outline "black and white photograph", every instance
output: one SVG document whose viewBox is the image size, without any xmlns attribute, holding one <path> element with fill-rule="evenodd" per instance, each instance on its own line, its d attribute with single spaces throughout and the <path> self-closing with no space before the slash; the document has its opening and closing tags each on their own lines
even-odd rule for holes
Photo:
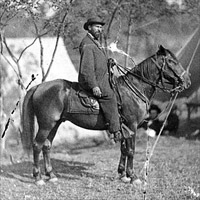
<svg viewBox="0 0 200 200">
<path fill-rule="evenodd" d="M 0 200 L 200 200 L 200 0 L 0 0 L 0 155 Z"/>
</svg>

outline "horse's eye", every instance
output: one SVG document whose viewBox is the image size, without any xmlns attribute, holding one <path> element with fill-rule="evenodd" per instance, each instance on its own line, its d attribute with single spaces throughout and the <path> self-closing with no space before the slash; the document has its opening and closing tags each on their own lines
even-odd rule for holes
<svg viewBox="0 0 200 200">
<path fill-rule="evenodd" d="M 170 64 L 171 63 L 174 62 L 170 59 L 168 60 Z"/>
</svg>

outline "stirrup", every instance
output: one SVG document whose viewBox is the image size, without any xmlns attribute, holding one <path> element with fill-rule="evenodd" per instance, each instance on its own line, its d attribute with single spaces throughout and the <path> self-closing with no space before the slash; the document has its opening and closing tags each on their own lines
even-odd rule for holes
<svg viewBox="0 0 200 200">
<path fill-rule="evenodd" d="M 123 122 L 121 125 L 121 131 L 123 138 L 124 138 L 126 139 L 131 138 L 131 136 L 135 134 L 132 130 L 130 130 Z"/>
</svg>

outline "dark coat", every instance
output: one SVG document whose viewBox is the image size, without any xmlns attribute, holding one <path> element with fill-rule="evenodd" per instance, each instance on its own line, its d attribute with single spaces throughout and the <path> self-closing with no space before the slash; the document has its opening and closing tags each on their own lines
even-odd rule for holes
<svg viewBox="0 0 200 200">
<path fill-rule="evenodd" d="M 79 75 L 78 80 L 82 88 L 88 91 L 92 91 L 92 87 L 93 88 L 97 86 L 100 87 L 103 96 L 105 96 L 113 92 L 110 86 L 108 74 L 107 59 L 108 61 L 107 56 L 105 51 L 98 42 L 93 39 L 88 33 L 83 39 L 81 43 L 79 48 L 80 54 L 81 55 L 80 62 Z"/>
<path fill-rule="evenodd" d="M 97 99 L 103 112 L 105 119 L 105 123 L 108 124 L 108 130 L 112 133 L 116 132 L 120 130 L 120 126 L 118 110 L 117 104 L 117 100 L 115 94 L 110 85 L 109 80 L 109 76 L 107 64 L 107 56 L 104 50 L 99 43 L 92 38 L 88 33 L 85 38 L 82 41 L 80 45 L 79 50 L 81 55 L 80 62 L 79 75 L 78 80 L 81 87 L 86 90 L 90 92 L 92 92 L 93 88 L 98 86 L 100 89 L 102 93 L 102 97 Z"/>
<path fill-rule="evenodd" d="M 178 118 L 177 114 L 173 113 L 169 113 L 171 114 L 169 115 L 167 120 L 167 124 L 164 129 L 165 130 L 167 130 L 172 133 L 176 133 L 178 131 L 179 123 L 179 116 Z"/>
</svg>

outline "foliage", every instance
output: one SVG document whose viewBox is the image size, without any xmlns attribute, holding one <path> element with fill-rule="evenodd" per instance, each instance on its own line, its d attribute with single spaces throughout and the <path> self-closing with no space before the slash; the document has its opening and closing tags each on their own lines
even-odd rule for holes
<svg viewBox="0 0 200 200">
<path fill-rule="evenodd" d="M 25 75 L 21 73 L 20 61 L 23 56 L 23 54 L 29 46 L 22 51 L 19 57 L 9 50 L 9 46 L 7 45 L 6 38 L 11 37 L 33 37 L 34 39 L 33 44 L 36 40 L 40 40 L 40 61 L 39 65 L 43 78 L 43 82 L 47 78 L 48 74 L 51 69 L 51 63 L 48 70 L 45 73 L 43 65 L 43 50 L 44 52 L 41 37 L 52 36 L 56 37 L 58 42 L 59 37 L 63 36 L 66 46 L 72 48 L 77 47 L 83 34 L 82 27 L 87 18 L 93 15 L 98 15 L 108 23 L 105 27 L 105 44 L 110 37 L 114 37 L 118 39 L 118 35 L 122 33 L 122 39 L 127 37 L 134 32 L 127 31 L 130 26 L 138 27 L 153 20 L 166 17 L 168 18 L 186 15 L 193 19 L 193 23 L 183 21 L 183 23 L 187 23 L 187 25 L 194 26 L 199 23 L 200 8 L 200 4 L 199 0 L 184 0 L 182 6 L 180 7 L 176 4 L 169 4 L 165 1 L 157 0 L 111 0 L 59 0 L 0 0 L 0 50 L 1 56 L 5 56 L 2 51 L 6 48 L 17 67 L 16 74 L 18 84 L 19 94 L 22 87 L 23 87 L 22 80 Z M 149 37 L 149 32 L 140 28 L 138 31 L 133 33 L 146 37 Z M 56 52 L 57 47 L 57 43 L 56 43 L 52 59 Z M 129 45 L 129 41 L 127 38 L 127 42 L 123 45 Z M 2 78 L 6 79 L 6 73 L 4 73 Z M 147 48 L 148 52 L 150 48 L 148 43 Z M 72 54 L 75 54 L 74 49 Z"/>
<path fill-rule="evenodd" d="M 78 0 L 53 1 L 49 0 L 30 0 L 26 1 L 22 0 L 12 0 L 4 1 L 6 0 L 0 2 L 0 22 L 2 29 L 7 29 L 8 36 L 19 36 L 11 30 L 12 24 L 21 22 L 20 26 L 23 26 L 22 33 L 20 30 L 20 36 L 32 36 L 37 35 L 37 30 L 35 30 L 35 25 L 37 25 L 38 32 L 41 34 L 56 35 L 64 14 L 67 13 L 67 20 L 65 20 L 61 34 L 64 38 L 68 40 L 67 43 L 71 41 L 76 45 L 80 36 L 83 22 L 89 17 L 93 15 L 98 15 L 108 22 L 112 23 L 119 18 L 119 14 L 124 23 L 126 24 L 130 17 L 132 23 L 136 25 L 145 23 L 152 19 L 163 17 L 169 17 L 186 14 L 191 15 L 197 19 L 199 18 L 199 0 L 184 0 L 182 6 L 180 7 L 176 4 L 169 5 L 166 1 L 154 0 L 144 1 L 146 0 L 116 0 L 112 1 L 106 0 L 86 0 L 82 1 Z M 111 23 L 109 24 L 106 31 L 106 35 L 109 35 Z"/>
</svg>

